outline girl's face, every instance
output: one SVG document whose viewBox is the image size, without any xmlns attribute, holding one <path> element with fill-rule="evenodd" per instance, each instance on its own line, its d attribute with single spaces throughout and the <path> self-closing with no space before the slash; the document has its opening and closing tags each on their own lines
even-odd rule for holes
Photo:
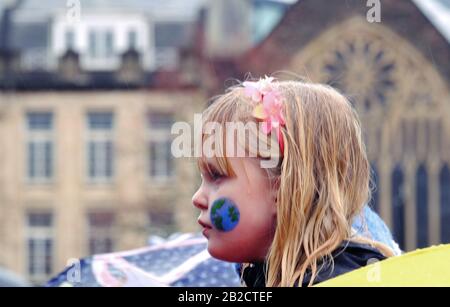
<svg viewBox="0 0 450 307">
<path fill-rule="evenodd" d="M 203 233 L 208 240 L 208 251 L 215 258 L 231 262 L 253 262 L 264 261 L 266 255 L 273 238 L 276 220 L 276 192 L 273 188 L 266 171 L 261 167 L 258 158 L 228 158 L 235 174 L 232 178 L 220 174 L 215 159 L 206 159 L 211 172 L 202 171 L 202 181 L 201 185 L 193 197 L 193 205 L 201 210 L 198 221 L 203 228 Z M 216 200 L 225 198 L 227 204 L 235 205 L 240 215 L 236 226 L 229 231 L 220 231 L 213 223 L 210 216 L 213 205 Z"/>
</svg>

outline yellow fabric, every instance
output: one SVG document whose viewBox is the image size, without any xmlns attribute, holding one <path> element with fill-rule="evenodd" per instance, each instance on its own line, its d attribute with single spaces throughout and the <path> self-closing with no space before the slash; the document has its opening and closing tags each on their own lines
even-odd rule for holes
<svg viewBox="0 0 450 307">
<path fill-rule="evenodd" d="M 363 286 L 366 287 L 389 286 L 450 286 L 450 244 L 447 244 L 414 251 L 400 256 L 389 258 L 383 261 L 374 263 L 363 268 L 345 274 L 324 282 L 317 285 L 319 287 Z"/>
</svg>

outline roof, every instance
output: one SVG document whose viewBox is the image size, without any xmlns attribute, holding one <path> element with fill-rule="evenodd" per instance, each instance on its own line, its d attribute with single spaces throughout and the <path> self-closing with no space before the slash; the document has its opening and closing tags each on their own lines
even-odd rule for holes
<svg viewBox="0 0 450 307">
<path fill-rule="evenodd" d="M 81 3 L 81 9 L 91 10 L 100 9 L 104 11 L 108 10 L 141 12 L 148 13 L 155 17 L 162 16 L 160 17 L 174 16 L 172 17 L 194 20 L 197 15 L 198 8 L 204 4 L 205 0 L 192 0 L 188 1 L 180 0 L 167 0 L 163 1 L 155 0 L 130 0 L 126 1 L 114 0 L 83 0 Z M 56 11 L 60 11 L 64 12 L 67 10 L 66 1 L 54 0 L 24 0 L 24 2 L 17 11 L 18 18 L 31 20 L 44 19 L 48 18 L 50 14 Z"/>
</svg>

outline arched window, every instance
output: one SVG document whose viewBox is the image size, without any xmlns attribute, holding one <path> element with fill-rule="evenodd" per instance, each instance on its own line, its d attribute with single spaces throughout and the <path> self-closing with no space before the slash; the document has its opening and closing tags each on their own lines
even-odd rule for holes
<svg viewBox="0 0 450 307">
<path fill-rule="evenodd" d="M 400 248 L 404 249 L 405 231 L 405 214 L 404 209 L 405 205 L 404 186 L 404 174 L 402 169 L 400 165 L 396 166 L 391 175 L 392 179 L 391 183 L 392 185 L 391 193 L 392 209 L 392 213 L 394 226 L 393 227 L 394 237 L 400 246 Z"/>
<path fill-rule="evenodd" d="M 441 243 L 450 243 L 450 170 L 447 164 L 441 169 L 440 176 L 440 206 L 441 210 L 440 214 L 441 220 Z"/>
<path fill-rule="evenodd" d="M 426 168 L 424 165 L 420 165 L 416 172 L 416 225 L 417 243 L 417 247 L 422 248 L 428 246 L 428 177 Z"/>
</svg>

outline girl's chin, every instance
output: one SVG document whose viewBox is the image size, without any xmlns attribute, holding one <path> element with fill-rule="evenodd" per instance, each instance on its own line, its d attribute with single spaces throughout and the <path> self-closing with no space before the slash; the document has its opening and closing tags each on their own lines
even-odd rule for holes
<svg viewBox="0 0 450 307">
<path fill-rule="evenodd" d="M 224 253 L 218 252 L 213 249 L 209 249 L 208 247 L 208 251 L 213 258 L 223 261 L 230 262 L 240 262 L 236 260 L 235 261 L 234 257 L 229 257 L 231 256 Z"/>
<path fill-rule="evenodd" d="M 218 242 L 213 242 L 216 240 L 209 238 L 208 240 L 208 244 L 207 249 L 209 253 L 213 258 L 224 261 L 229 262 L 242 262 L 243 259 L 241 259 L 240 255 L 234 250 L 225 246 L 224 246 Z"/>
</svg>

